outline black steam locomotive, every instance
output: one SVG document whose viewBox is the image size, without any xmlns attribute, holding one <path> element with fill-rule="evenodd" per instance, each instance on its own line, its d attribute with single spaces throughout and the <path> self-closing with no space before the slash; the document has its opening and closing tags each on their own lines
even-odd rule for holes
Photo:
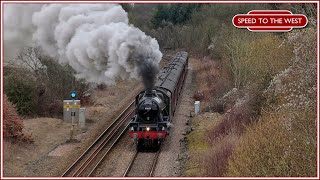
<svg viewBox="0 0 320 180">
<path fill-rule="evenodd" d="M 142 91 L 136 96 L 135 103 L 136 112 L 129 126 L 129 134 L 136 144 L 138 150 L 151 147 L 152 148 L 159 148 L 161 143 L 166 137 L 169 133 L 170 124 L 173 116 L 174 116 L 178 100 L 180 96 L 183 85 L 187 74 L 188 62 L 188 52 L 178 52 L 168 65 L 161 70 L 159 74 L 158 78 L 152 91 Z"/>
</svg>

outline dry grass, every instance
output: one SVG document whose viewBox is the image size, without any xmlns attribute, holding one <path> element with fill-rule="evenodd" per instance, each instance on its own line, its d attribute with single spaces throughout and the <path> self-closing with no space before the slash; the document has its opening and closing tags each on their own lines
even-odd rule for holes
<svg viewBox="0 0 320 180">
<path fill-rule="evenodd" d="M 223 122 L 223 118 L 220 114 L 216 113 L 204 113 L 197 116 L 192 119 L 192 126 L 195 130 L 190 133 L 187 137 L 188 151 L 188 160 L 185 169 L 184 176 L 208 176 L 212 177 L 223 176 L 228 166 L 228 160 L 234 149 L 239 137 L 234 133 L 229 134 L 225 136 L 212 139 L 210 135 L 211 131 L 221 124 Z"/>
<path fill-rule="evenodd" d="M 196 116 L 192 119 L 192 126 L 195 130 L 190 133 L 187 137 L 188 151 L 188 158 L 187 163 L 185 169 L 184 176 L 207 176 L 208 172 L 207 160 L 205 155 L 211 153 L 212 145 L 209 143 L 207 134 L 210 129 L 216 125 L 221 121 L 221 117 L 219 114 L 215 113 L 204 113 L 204 114 Z"/>
<path fill-rule="evenodd" d="M 76 138 L 81 140 L 71 152 L 72 153 L 64 152 L 61 157 L 54 157 L 48 156 L 52 150 L 62 144 L 64 144 L 69 137 L 71 125 L 60 119 L 46 118 L 29 119 L 24 122 L 24 132 L 31 134 L 35 141 L 33 144 L 16 144 L 6 143 L 4 146 L 4 176 L 58 176 L 87 148 L 112 121 L 114 117 L 127 106 L 141 85 L 136 81 L 124 81 L 112 87 L 92 93 L 92 98 L 94 101 L 94 105 L 86 107 L 86 120 L 88 130 L 83 134 L 79 126 L 76 126 L 75 133 Z"/>
</svg>

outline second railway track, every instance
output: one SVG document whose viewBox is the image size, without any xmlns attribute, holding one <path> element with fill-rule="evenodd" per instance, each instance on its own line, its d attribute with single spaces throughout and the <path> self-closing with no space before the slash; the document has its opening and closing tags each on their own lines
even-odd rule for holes
<svg viewBox="0 0 320 180">
<path fill-rule="evenodd" d="M 134 113 L 134 102 L 132 102 L 113 122 L 96 140 L 67 170 L 63 173 L 62 177 L 87 177 L 91 175 L 99 165 L 104 158 L 109 152 L 119 139 L 126 130 L 130 121 L 130 119 Z"/>
</svg>

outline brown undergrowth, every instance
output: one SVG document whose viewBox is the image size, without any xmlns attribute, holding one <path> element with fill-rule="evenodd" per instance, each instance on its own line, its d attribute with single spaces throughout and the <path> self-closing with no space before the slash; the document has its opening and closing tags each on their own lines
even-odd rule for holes
<svg viewBox="0 0 320 180">
<path fill-rule="evenodd" d="M 252 42 L 246 42 L 256 44 L 244 53 L 240 53 L 238 59 L 233 59 L 233 63 L 238 63 L 240 72 L 246 72 L 231 80 L 242 80 L 238 87 L 232 89 L 228 92 L 222 89 L 227 86 L 219 86 L 219 81 L 226 78 L 225 74 L 219 77 L 215 62 L 200 60 L 196 64 L 195 83 L 199 86 L 194 96 L 195 100 L 201 100 L 202 111 L 218 112 L 222 115 L 206 121 L 203 117 L 206 113 L 194 117 L 191 121 L 205 121 L 205 134 L 197 124 L 193 122 L 193 132 L 188 135 L 188 147 L 190 151 L 190 159 L 198 159 L 199 164 L 188 165 L 190 169 L 186 171 L 186 175 L 197 176 L 316 176 L 316 170 L 316 93 L 317 89 L 316 84 L 316 34 L 313 27 L 299 31 L 295 31 L 284 37 L 268 34 L 256 36 L 261 38 L 252 38 Z M 205 150 L 195 152 L 195 146 L 198 142 L 192 141 L 196 136 L 198 140 L 204 139 Z M 268 49 L 273 52 L 264 53 Z M 258 61 L 253 64 L 248 61 Z M 221 94 L 217 89 L 221 88 Z"/>
<path fill-rule="evenodd" d="M 195 91 L 193 97 L 196 101 L 201 101 L 202 103 L 201 105 L 202 109 L 207 111 L 213 107 L 215 107 L 210 104 L 216 99 L 222 95 L 231 88 L 231 78 L 228 71 L 228 68 L 223 65 L 222 62 L 213 60 L 208 57 L 204 57 L 204 58 L 193 61 L 194 72 L 194 81 L 197 86 Z"/>
<path fill-rule="evenodd" d="M 4 95 L 3 104 L 3 134 L 4 140 L 9 141 L 14 143 L 19 142 L 23 142 L 32 143 L 33 141 L 32 137 L 23 133 L 23 128 L 24 128 L 23 124 L 23 120 L 17 113 L 14 105 L 8 100 L 6 95 Z"/>
</svg>

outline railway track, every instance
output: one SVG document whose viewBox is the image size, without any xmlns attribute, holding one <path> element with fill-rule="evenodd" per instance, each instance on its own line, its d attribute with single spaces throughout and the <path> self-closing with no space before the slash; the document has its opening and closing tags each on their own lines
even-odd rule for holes
<svg viewBox="0 0 320 180">
<path fill-rule="evenodd" d="M 136 151 L 130 162 L 123 175 L 123 177 L 134 176 L 147 176 L 152 177 L 155 169 L 160 152 L 160 148 L 157 152 L 152 153 L 148 153 L 140 152 Z M 141 169 L 134 169 L 134 167 L 137 167 Z M 149 164 L 148 162 L 149 160 Z"/>
<path fill-rule="evenodd" d="M 61 176 L 64 177 L 88 177 L 94 174 L 95 171 L 121 137 L 127 129 L 129 125 L 131 117 L 134 115 L 134 110 L 135 102 L 133 101 L 113 122 L 89 147 Z M 142 173 L 144 177 L 145 176 L 152 176 L 160 153 L 159 149 L 156 153 L 148 153 L 136 152 L 132 159 L 123 176 L 141 176 Z M 136 163 L 139 167 L 139 163 L 137 163 L 137 157 L 141 157 L 139 158 L 142 159 L 142 165 L 144 160 L 149 156 L 153 156 L 153 158 L 150 158 L 149 165 L 147 165 L 147 171 L 137 171 L 138 175 L 135 175 L 134 164 Z"/>
<path fill-rule="evenodd" d="M 129 125 L 130 119 L 134 114 L 134 100 L 113 122 L 93 143 L 62 175 L 62 177 L 87 177 L 91 175 L 99 165 L 112 148 L 124 133 Z"/>
</svg>

